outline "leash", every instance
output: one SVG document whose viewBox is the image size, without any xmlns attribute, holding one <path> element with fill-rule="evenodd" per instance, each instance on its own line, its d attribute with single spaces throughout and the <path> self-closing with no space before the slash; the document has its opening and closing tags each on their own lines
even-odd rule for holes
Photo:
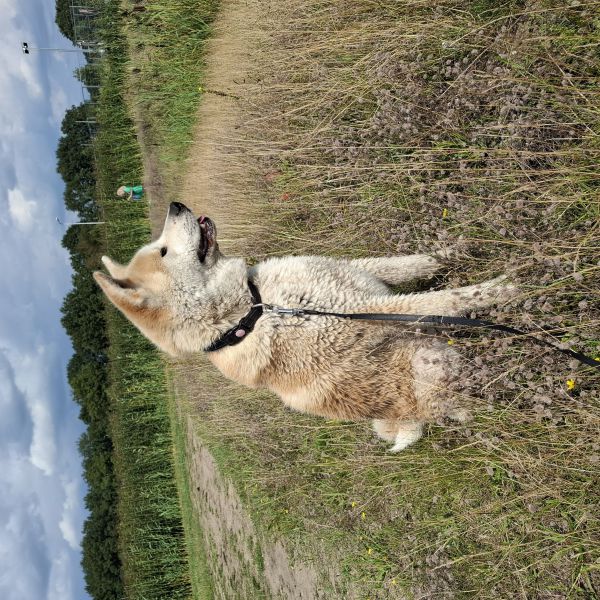
<svg viewBox="0 0 600 600">
<path fill-rule="evenodd" d="M 215 351 L 227 346 L 236 345 L 242 341 L 246 335 L 252 331 L 259 318 L 266 312 L 281 316 L 330 316 L 342 319 L 357 320 L 370 320 L 400 322 L 410 324 L 425 324 L 431 326 L 444 327 L 461 326 L 488 329 L 525 337 L 560 352 L 585 364 L 600 370 L 600 362 L 582 353 L 560 347 L 554 343 L 534 336 L 534 332 L 520 330 L 512 327 L 483 320 L 449 316 L 387 313 L 342 313 L 321 311 L 299 308 L 286 308 L 262 302 L 260 294 L 255 284 L 249 279 L 248 284 L 252 297 L 252 305 L 249 313 L 203 351 L 208 352 Z M 541 332 L 547 335 L 552 333 L 542 328 Z"/>
<path fill-rule="evenodd" d="M 260 303 L 264 311 L 279 315 L 298 316 L 310 315 L 321 316 L 331 316 L 344 319 L 357 320 L 370 320 L 399 322 L 413 324 L 423 324 L 441 327 L 463 326 L 489 329 L 529 338 L 541 344 L 549 347 L 596 369 L 600 369 L 600 362 L 584 354 L 569 349 L 561 348 L 554 343 L 547 340 L 535 337 L 534 332 L 520 330 L 512 327 L 483 320 L 460 317 L 433 315 L 400 314 L 392 313 L 340 313 L 320 311 L 309 309 L 284 308 L 266 303 Z M 541 329 L 542 333 L 551 334 L 547 330 Z"/>
</svg>

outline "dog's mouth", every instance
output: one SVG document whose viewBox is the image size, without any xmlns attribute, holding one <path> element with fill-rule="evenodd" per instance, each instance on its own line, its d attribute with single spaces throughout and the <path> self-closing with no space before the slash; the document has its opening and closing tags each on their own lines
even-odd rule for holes
<svg viewBox="0 0 600 600">
<path fill-rule="evenodd" d="M 210 250 L 215 245 L 215 228 L 213 223 L 207 216 L 200 216 L 197 220 L 200 231 L 200 240 L 197 254 L 200 262 L 204 262 Z"/>
</svg>

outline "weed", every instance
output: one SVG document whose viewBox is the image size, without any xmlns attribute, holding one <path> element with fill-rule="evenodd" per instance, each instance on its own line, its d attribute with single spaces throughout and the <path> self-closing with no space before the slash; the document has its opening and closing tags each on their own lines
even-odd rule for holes
<svg viewBox="0 0 600 600">
<path fill-rule="evenodd" d="M 189 533 L 186 542 L 185 531 L 193 518 L 181 462 L 181 436 L 172 433 L 164 365 L 157 351 L 111 306 L 107 306 L 110 370 L 111 429 L 114 443 L 114 463 L 118 481 L 119 544 L 127 598 L 190 598 L 194 592 L 200 596 L 210 592 L 210 580 L 205 570 L 201 543 Z M 103 9 L 103 38 L 107 50 L 101 66 L 101 86 L 98 99 L 97 118 L 99 129 L 94 145 L 99 197 L 106 226 L 105 245 L 114 260 L 127 261 L 140 244 L 146 241 L 150 233 L 146 203 L 122 201 L 114 195 L 120 183 L 141 183 L 143 176 L 142 158 L 131 113 L 126 102 L 127 74 L 127 47 L 120 28 L 114 26 L 119 3 L 109 2 Z M 176 480 L 185 496 L 180 504 Z M 177 442 L 178 460 L 174 459 L 173 447 Z M 156 2 L 148 7 L 154 12 L 160 5 Z M 195 572 L 190 574 L 190 563 Z"/>
<path fill-rule="evenodd" d="M 506 271 L 524 289 L 520 302 L 481 316 L 525 326 L 551 328 L 563 343 L 592 354 L 598 346 L 599 247 L 598 150 L 598 57 L 591 45 L 598 16 L 596 3 L 517 2 L 498 5 L 486 2 L 290 2 L 264 24 L 273 35 L 257 57 L 256 71 L 265 77 L 260 96 L 254 96 L 238 147 L 230 146 L 226 175 L 231 181 L 251 172 L 256 184 L 243 188 L 248 202 L 262 208 L 261 234 L 244 240 L 243 252 L 258 258 L 283 253 L 371 256 L 452 248 L 444 284 L 454 286 L 481 280 Z M 203 389 L 212 385 L 220 394 L 216 399 L 194 387 L 202 417 L 196 425 L 262 525 L 286 537 L 299 554 L 317 561 L 315 539 L 342 560 L 347 579 L 372 594 L 455 595 L 483 598 L 512 597 L 523 592 L 532 597 L 585 597 L 597 593 L 599 517 L 593 490 L 597 483 L 598 376 L 590 369 L 562 361 L 545 349 L 489 335 L 454 334 L 450 339 L 466 359 L 456 392 L 477 414 L 469 426 L 433 425 L 426 440 L 397 456 L 387 456 L 364 425 L 330 423 L 285 411 L 268 395 L 241 391 L 198 367 Z M 294 519 L 278 519 L 284 507 Z M 367 518 L 356 518 L 356 501 Z"/>
</svg>

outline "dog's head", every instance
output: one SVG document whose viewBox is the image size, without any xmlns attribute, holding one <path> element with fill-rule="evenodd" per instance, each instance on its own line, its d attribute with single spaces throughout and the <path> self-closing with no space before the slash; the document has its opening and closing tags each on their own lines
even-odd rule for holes
<svg viewBox="0 0 600 600">
<path fill-rule="evenodd" d="M 211 271 L 220 258 L 216 236 L 216 228 L 213 222 L 206 217 L 196 218 L 190 210 L 181 203 L 173 202 L 169 208 L 162 233 L 158 239 L 141 248 L 127 265 L 118 264 L 105 255 L 102 260 L 110 276 L 98 271 L 94 273 L 94 277 L 112 303 L 124 313 L 140 330 L 147 337 L 161 349 L 171 354 L 178 354 L 177 331 L 181 324 L 193 317 L 194 303 L 201 302 Z"/>
</svg>

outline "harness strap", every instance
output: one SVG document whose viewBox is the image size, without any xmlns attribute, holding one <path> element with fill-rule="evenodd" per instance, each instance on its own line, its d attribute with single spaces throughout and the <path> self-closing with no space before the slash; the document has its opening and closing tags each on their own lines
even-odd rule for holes
<svg viewBox="0 0 600 600">
<path fill-rule="evenodd" d="M 241 342 L 247 334 L 253 330 L 256 323 L 263 313 L 263 305 L 261 301 L 260 293 L 254 283 L 249 278 L 248 284 L 252 297 L 252 307 L 248 314 L 243 317 L 236 325 L 227 331 L 203 351 L 208 352 L 212 352 L 228 346 L 232 346 Z"/>
</svg>

